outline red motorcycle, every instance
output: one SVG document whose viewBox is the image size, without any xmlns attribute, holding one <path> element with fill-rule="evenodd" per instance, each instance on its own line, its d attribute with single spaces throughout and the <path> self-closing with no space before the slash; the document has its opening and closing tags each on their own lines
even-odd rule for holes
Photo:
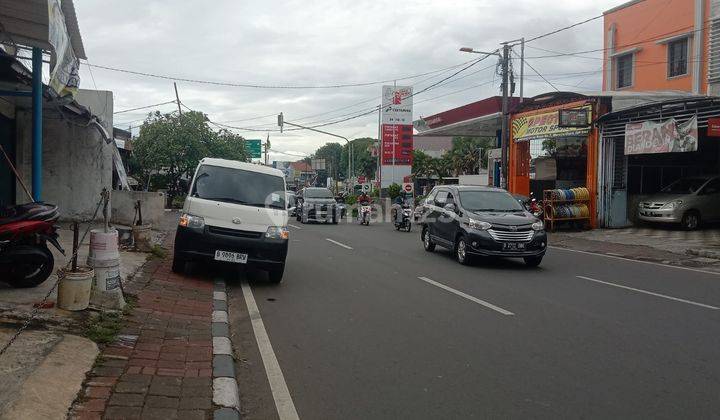
<svg viewBox="0 0 720 420">
<path fill-rule="evenodd" d="M 0 209 L 0 280 L 7 283 L 16 288 L 25 288 L 34 287 L 42 283 L 51 275 L 54 265 L 54 258 L 47 245 L 48 241 L 64 255 L 65 253 L 58 241 L 57 227 L 53 224 L 59 219 L 58 206 L 36 202 Z"/>
</svg>

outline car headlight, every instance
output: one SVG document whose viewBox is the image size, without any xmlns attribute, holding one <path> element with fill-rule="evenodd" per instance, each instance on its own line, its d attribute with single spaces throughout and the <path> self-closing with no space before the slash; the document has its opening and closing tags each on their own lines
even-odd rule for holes
<svg viewBox="0 0 720 420">
<path fill-rule="evenodd" d="M 672 210 L 676 208 L 679 208 L 682 204 L 683 203 L 682 200 L 675 200 L 677 201 L 672 201 L 667 203 L 661 207 L 661 209 L 668 210 Z"/>
<path fill-rule="evenodd" d="M 280 239 L 287 240 L 289 237 L 289 233 L 287 227 L 277 226 L 270 226 L 266 232 L 265 237 L 271 239 Z"/>
<path fill-rule="evenodd" d="M 532 226 L 531 226 L 534 231 L 540 231 L 544 230 L 544 225 L 543 221 L 540 221 L 533 223 Z"/>
<path fill-rule="evenodd" d="M 468 224 L 470 228 L 480 230 L 487 230 L 491 228 L 492 226 L 490 223 L 473 219 L 469 219 Z"/>
<path fill-rule="evenodd" d="M 179 226 L 200 229 L 204 227 L 204 219 L 199 216 L 194 216 L 186 213 L 182 213 L 180 217 L 179 222 Z"/>
</svg>

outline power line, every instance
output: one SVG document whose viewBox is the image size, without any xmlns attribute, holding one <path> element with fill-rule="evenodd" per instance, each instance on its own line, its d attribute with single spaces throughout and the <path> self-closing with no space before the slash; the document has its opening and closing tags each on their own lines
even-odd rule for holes
<svg viewBox="0 0 720 420">
<path fill-rule="evenodd" d="M 86 66 L 112 71 L 153 78 L 202 84 L 244 88 L 273 89 L 327 89 L 369 86 L 388 83 L 400 80 L 407 80 L 425 76 L 436 73 L 446 71 L 471 62 L 475 60 L 471 60 L 448 67 L 423 73 L 407 76 L 368 82 L 322 85 L 272 85 L 248 83 L 238 83 L 186 78 L 172 76 L 131 70 L 114 67 L 92 64 L 85 62 Z"/>
<path fill-rule="evenodd" d="M 579 22 L 545 33 L 525 40 L 525 44 L 553 35 L 558 33 L 593 21 L 603 17 L 605 15 L 601 14 L 596 16 L 595 16 Z"/>
<path fill-rule="evenodd" d="M 559 92 L 559 89 L 532 66 L 527 60 L 528 59 L 524 59 L 525 63 L 529 67 L 548 84 L 554 89 Z M 518 54 L 513 51 L 513 54 Z"/>
<path fill-rule="evenodd" d="M 114 114 L 119 114 L 126 113 L 139 110 L 147 109 L 169 104 L 174 104 L 178 102 L 174 100 L 171 101 L 169 101 L 161 103 L 144 106 L 140 107 L 123 110 L 114 112 Z"/>
</svg>

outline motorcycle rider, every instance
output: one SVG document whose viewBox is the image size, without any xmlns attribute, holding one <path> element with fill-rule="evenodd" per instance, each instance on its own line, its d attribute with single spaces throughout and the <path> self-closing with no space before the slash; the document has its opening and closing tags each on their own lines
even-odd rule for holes
<svg viewBox="0 0 720 420">
<path fill-rule="evenodd" d="M 358 197 L 357 202 L 361 205 L 367 205 L 372 204 L 372 199 L 364 190 L 359 197 L 358 195 Z"/>
<path fill-rule="evenodd" d="M 403 191 L 396 197 L 394 201 L 392 206 L 391 211 L 393 217 L 396 221 L 397 224 L 402 223 L 403 217 L 403 211 L 402 213 L 403 208 L 409 207 L 410 205 L 408 202 L 411 197 L 410 197 Z"/>
</svg>

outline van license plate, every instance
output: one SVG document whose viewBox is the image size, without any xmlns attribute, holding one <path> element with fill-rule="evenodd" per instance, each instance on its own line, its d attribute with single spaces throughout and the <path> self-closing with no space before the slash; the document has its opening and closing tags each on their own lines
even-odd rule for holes
<svg viewBox="0 0 720 420">
<path fill-rule="evenodd" d="M 248 258 L 247 254 L 226 251 L 216 250 L 215 255 L 215 261 L 222 261 L 235 263 L 246 264 Z"/>
<path fill-rule="evenodd" d="M 525 248 L 525 244 L 523 243 L 503 243 L 503 250 L 524 250 Z"/>
</svg>

